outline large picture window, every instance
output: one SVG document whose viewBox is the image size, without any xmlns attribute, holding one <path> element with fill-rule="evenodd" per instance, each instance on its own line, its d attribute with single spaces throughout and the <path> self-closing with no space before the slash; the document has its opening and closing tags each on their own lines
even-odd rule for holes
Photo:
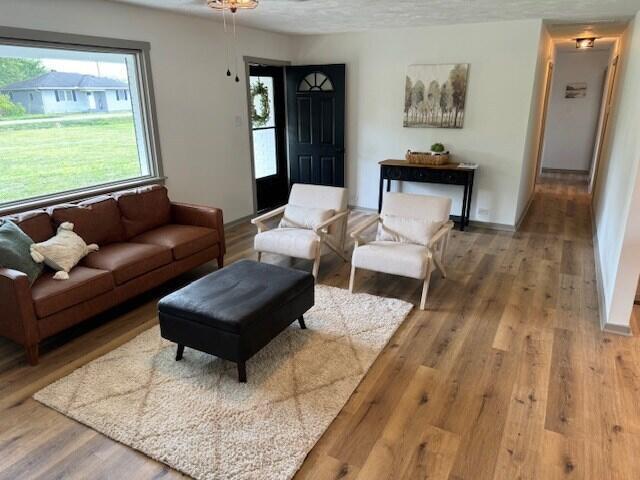
<svg viewBox="0 0 640 480">
<path fill-rule="evenodd" d="M 161 175 L 149 104 L 150 93 L 141 51 L 90 46 L 84 47 L 32 42 L 7 41 L 0 39 L 0 209 L 46 199 L 55 200 L 69 195 L 155 180 Z"/>
</svg>

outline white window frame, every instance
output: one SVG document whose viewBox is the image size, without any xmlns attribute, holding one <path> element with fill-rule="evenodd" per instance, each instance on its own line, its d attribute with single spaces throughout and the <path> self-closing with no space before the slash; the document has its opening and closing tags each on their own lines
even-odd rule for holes
<svg viewBox="0 0 640 480">
<path fill-rule="evenodd" d="M 150 43 L 146 42 L 52 32 L 0 26 L 0 45 L 6 45 L 87 51 L 133 55 L 135 59 L 137 87 L 139 93 L 141 120 L 143 133 L 136 130 L 138 141 L 144 142 L 148 165 L 140 165 L 143 173 L 140 177 L 46 195 L 0 204 L 0 216 L 32 209 L 39 208 L 129 188 L 157 183 L 164 183 L 166 178 L 163 173 L 161 152 L 158 132 L 150 57 Z"/>
</svg>

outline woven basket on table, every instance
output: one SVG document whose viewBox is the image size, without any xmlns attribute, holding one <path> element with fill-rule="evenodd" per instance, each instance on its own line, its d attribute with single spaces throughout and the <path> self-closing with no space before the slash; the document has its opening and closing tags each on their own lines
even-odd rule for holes
<svg viewBox="0 0 640 480">
<path fill-rule="evenodd" d="M 433 165 L 443 165 L 449 163 L 449 154 L 448 152 L 436 155 L 429 152 L 413 152 L 409 149 L 406 154 L 406 160 L 410 163 L 416 164 Z"/>
</svg>

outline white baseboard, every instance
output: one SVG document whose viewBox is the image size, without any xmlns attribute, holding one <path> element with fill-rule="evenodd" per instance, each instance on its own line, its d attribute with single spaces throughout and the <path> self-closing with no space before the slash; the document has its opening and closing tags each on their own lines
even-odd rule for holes
<svg viewBox="0 0 640 480">
<path fill-rule="evenodd" d="M 224 227 L 227 228 L 233 227 L 239 224 L 244 223 L 248 221 L 257 216 L 257 214 L 249 214 L 251 215 L 244 216 L 235 220 L 228 222 L 224 223 Z"/>
<path fill-rule="evenodd" d="M 620 325 L 607 323 L 601 324 L 602 331 L 609 333 L 625 336 L 633 336 L 633 332 L 629 326 Z"/>
<path fill-rule="evenodd" d="M 608 323 L 605 305 L 606 304 L 605 299 L 601 266 L 600 252 L 599 248 L 596 223 L 592 206 L 589 207 L 592 226 L 592 241 L 594 252 L 594 256 L 596 279 L 596 285 L 598 300 L 599 323 L 602 331 L 625 336 L 631 336 L 632 332 L 630 326 Z"/>
<path fill-rule="evenodd" d="M 499 223 L 476 221 L 478 220 L 471 220 L 469 224 L 471 226 L 493 230 L 513 232 L 517 230 L 515 225 L 503 224 Z"/>
<path fill-rule="evenodd" d="M 533 202 L 535 195 L 535 186 L 534 184 L 534 189 L 531 193 L 527 202 L 527 204 L 525 208 L 516 222 L 515 229 L 515 231 L 519 230 L 523 221 L 528 213 L 531 206 Z"/>
</svg>

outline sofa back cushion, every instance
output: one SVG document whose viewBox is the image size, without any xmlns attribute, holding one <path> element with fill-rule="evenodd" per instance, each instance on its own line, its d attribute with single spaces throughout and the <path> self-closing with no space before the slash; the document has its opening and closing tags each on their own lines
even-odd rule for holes
<svg viewBox="0 0 640 480">
<path fill-rule="evenodd" d="M 49 215 L 43 210 L 34 210 L 5 217 L 6 220 L 10 220 L 20 227 L 21 230 L 35 242 L 40 242 L 48 240 L 56 234 Z"/>
<path fill-rule="evenodd" d="M 117 200 L 121 215 L 126 238 L 130 239 L 145 232 L 163 225 L 170 223 L 171 213 L 171 206 L 168 196 L 167 189 L 163 186 L 155 185 L 150 187 L 146 187 L 119 193 L 114 196 Z"/>
<path fill-rule="evenodd" d="M 124 241 L 125 237 L 124 227 L 120 216 L 120 212 L 116 200 L 107 196 L 102 196 L 86 200 L 78 204 L 53 206 L 49 211 L 55 227 L 67 222 L 74 224 L 74 231 L 88 244 L 106 245 L 111 243 Z"/>
</svg>

